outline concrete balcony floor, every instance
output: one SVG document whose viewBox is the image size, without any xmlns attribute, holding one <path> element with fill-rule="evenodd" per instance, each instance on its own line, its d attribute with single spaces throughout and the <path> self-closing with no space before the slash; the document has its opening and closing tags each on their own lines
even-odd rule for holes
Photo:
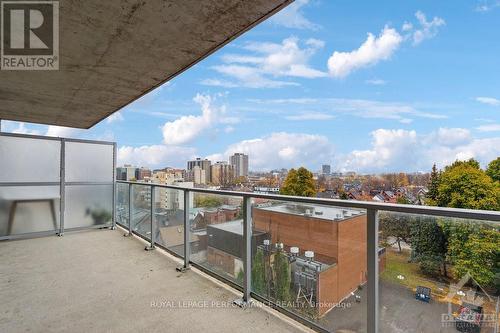
<svg viewBox="0 0 500 333">
<path fill-rule="evenodd" d="M 62 237 L 50 237 L 4 242 L 0 243 L 0 332 L 208 332 L 302 332 L 307 330 L 272 310 L 254 307 L 243 309 L 235 307 L 179 307 L 186 302 L 198 301 L 210 304 L 215 301 L 221 306 L 228 304 L 238 297 L 232 290 L 194 270 L 184 273 L 174 271 L 178 263 L 173 258 L 159 251 L 144 251 L 145 243 L 138 238 L 122 238 L 123 230 L 96 230 L 66 234 Z M 163 301 L 163 307 L 152 306 L 152 302 L 158 304 Z"/>
</svg>

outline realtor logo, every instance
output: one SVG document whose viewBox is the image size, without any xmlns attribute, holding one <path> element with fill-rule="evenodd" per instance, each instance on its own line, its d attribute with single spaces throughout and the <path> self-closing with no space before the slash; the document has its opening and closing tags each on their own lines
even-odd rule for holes
<svg viewBox="0 0 500 333">
<path fill-rule="evenodd" d="M 5 70 L 59 70 L 59 1 L 0 1 L 1 7 L 1 40 L 0 69 Z"/>
</svg>

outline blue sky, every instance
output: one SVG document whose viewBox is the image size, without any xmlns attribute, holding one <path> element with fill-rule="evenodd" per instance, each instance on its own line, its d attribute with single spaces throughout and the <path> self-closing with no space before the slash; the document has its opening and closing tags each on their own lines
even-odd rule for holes
<svg viewBox="0 0 500 333">
<path fill-rule="evenodd" d="M 366 172 L 428 171 L 434 162 L 442 166 L 456 159 L 476 157 L 483 165 L 500 155 L 500 1 L 370 1 L 297 0 L 294 4 L 245 34 L 181 75 L 132 104 L 88 131 L 10 122 L 3 123 L 6 131 L 115 140 L 119 146 L 119 162 L 154 167 L 174 166 L 185 167 L 185 160 L 198 156 L 224 161 L 232 152 L 244 152 L 250 154 L 250 168 L 256 171 L 303 166 L 316 170 L 324 163 L 332 164 L 334 170 Z"/>
</svg>

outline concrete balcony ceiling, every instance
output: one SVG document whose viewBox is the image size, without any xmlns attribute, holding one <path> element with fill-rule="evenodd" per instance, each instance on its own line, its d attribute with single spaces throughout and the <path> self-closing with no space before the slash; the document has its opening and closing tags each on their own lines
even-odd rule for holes
<svg viewBox="0 0 500 333">
<path fill-rule="evenodd" d="M 49 71 L 0 71 L 0 119 L 13 120 L 81 128 L 88 128 L 192 66 L 238 36 L 283 8 L 293 0 L 185 0 L 147 1 L 139 0 L 105 1 L 89 0 L 85 1 L 65 0 L 60 2 L 60 15 L 59 70 Z"/>
</svg>

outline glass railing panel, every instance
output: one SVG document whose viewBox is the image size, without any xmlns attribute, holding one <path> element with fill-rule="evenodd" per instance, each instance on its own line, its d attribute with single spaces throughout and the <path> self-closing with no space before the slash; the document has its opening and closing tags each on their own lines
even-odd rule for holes
<svg viewBox="0 0 500 333">
<path fill-rule="evenodd" d="M 60 216 L 60 186 L 0 186 L 0 237 L 14 235 L 38 232 L 59 230 Z"/>
<path fill-rule="evenodd" d="M 141 185 L 133 184 L 132 187 L 132 191 L 131 230 L 135 232 L 148 239 L 150 239 L 151 235 L 151 187 L 147 185 Z"/>
<path fill-rule="evenodd" d="M 366 332 L 366 291 L 367 267 L 366 254 L 367 242 L 366 231 L 367 215 L 363 210 L 293 202 L 254 199 L 252 210 L 253 227 L 252 254 L 252 288 L 253 292 L 309 321 L 332 332 Z"/>
<path fill-rule="evenodd" d="M 476 332 L 494 332 L 498 321 L 500 282 L 500 224 L 491 222 L 386 212 L 379 212 L 379 239 L 380 247 L 384 251 L 380 254 L 379 291 L 379 318 L 380 332 Z"/>
<path fill-rule="evenodd" d="M 191 261 L 198 264 L 215 273 L 242 286 L 244 276 L 243 255 L 244 248 L 243 233 L 242 198 L 234 196 L 205 194 L 201 193 L 193 193 L 192 201 L 193 205 L 190 211 L 191 253 Z"/>
<path fill-rule="evenodd" d="M 156 243 L 165 247 L 171 251 L 182 257 L 184 256 L 184 194 L 182 190 L 172 189 L 160 187 L 156 187 L 155 190 L 154 213 L 154 229 L 156 233 L 155 237 Z"/>
<path fill-rule="evenodd" d="M 128 228 L 129 220 L 129 184 L 123 183 L 116 183 L 116 208 L 115 206 L 116 223 L 117 223 L 126 228 Z"/>
<path fill-rule="evenodd" d="M 65 190 L 65 214 L 64 225 L 65 229 L 87 227 L 91 227 L 99 225 L 105 226 L 111 224 L 112 219 L 113 201 L 112 203 L 113 193 L 113 184 L 108 185 L 66 185 Z"/>
</svg>

